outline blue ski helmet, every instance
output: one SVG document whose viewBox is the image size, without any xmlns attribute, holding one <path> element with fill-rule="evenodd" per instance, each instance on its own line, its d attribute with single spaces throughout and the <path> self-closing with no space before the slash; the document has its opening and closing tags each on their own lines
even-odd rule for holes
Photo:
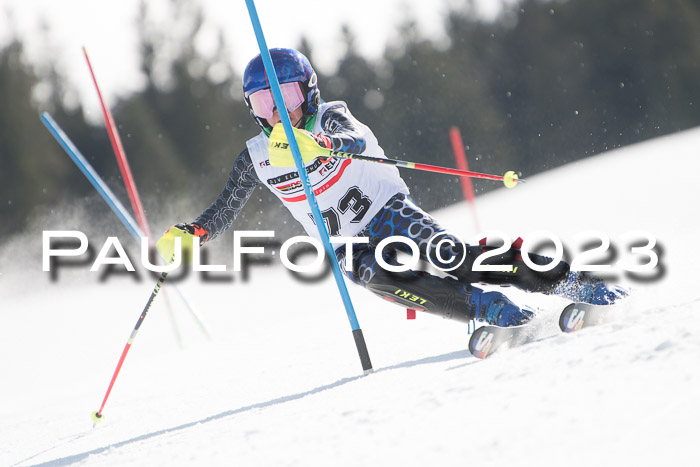
<svg viewBox="0 0 700 467">
<path fill-rule="evenodd" d="M 280 84 L 295 82 L 299 83 L 306 102 L 302 103 L 303 116 L 302 121 L 304 127 L 312 120 L 318 110 L 320 103 L 320 92 L 317 85 L 317 76 L 309 61 L 303 54 L 296 50 L 287 48 L 272 48 L 270 52 L 278 80 Z M 269 135 L 272 129 L 266 119 L 258 117 L 253 111 L 249 97 L 254 92 L 264 89 L 269 88 L 269 84 L 261 56 L 258 55 L 247 64 L 243 77 L 243 89 L 246 106 L 250 109 L 251 115 L 264 132 Z"/>
</svg>

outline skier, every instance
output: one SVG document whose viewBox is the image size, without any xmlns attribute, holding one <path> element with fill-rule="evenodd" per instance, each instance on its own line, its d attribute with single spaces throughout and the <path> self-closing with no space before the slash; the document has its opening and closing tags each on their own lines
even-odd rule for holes
<svg viewBox="0 0 700 467">
<path fill-rule="evenodd" d="M 395 167 L 345 159 L 318 158 L 303 161 L 331 236 L 359 236 L 368 238 L 370 243 L 353 245 L 352 269 L 347 270 L 344 245 L 335 250 L 342 271 L 355 283 L 382 297 L 406 307 L 464 322 L 474 319 L 502 327 L 524 324 L 533 317 L 535 311 L 525 306 L 518 306 L 501 292 L 485 290 L 474 283 L 511 285 L 527 291 L 559 295 L 572 300 L 598 304 L 610 304 L 626 294 L 622 289 L 608 287 L 603 281 L 584 274 L 571 272 L 568 263 L 561 262 L 548 272 L 537 272 L 527 267 L 515 244 L 507 253 L 491 258 L 489 264 L 513 264 L 513 272 L 472 272 L 472 263 L 489 247 L 478 245 L 464 247 L 461 241 L 445 231 L 435 219 L 416 205 L 409 196 L 409 190 Z M 269 135 L 280 119 L 259 54 L 248 63 L 243 76 L 244 100 L 253 118 L 262 131 L 251 139 L 235 161 L 227 183 L 218 198 L 191 223 L 181 223 L 170 227 L 156 245 L 165 260 L 172 258 L 175 237 L 181 237 L 183 245 L 191 245 L 193 235 L 199 238 L 200 247 L 230 227 L 257 186 L 262 182 L 279 198 L 310 236 L 319 238 L 302 186 L 291 155 L 285 160 L 271 160 L 268 153 Z M 307 131 L 299 135 L 324 148 L 379 157 L 384 153 L 372 131 L 353 116 L 344 101 L 322 102 L 315 72 L 305 56 L 294 49 L 270 49 L 271 56 L 293 127 Z M 378 266 L 374 253 L 380 241 L 390 236 L 405 236 L 418 245 L 421 258 L 451 269 L 465 256 L 463 263 L 449 272 L 452 277 L 442 277 L 423 271 L 389 272 Z M 383 259 L 389 264 L 398 265 L 397 252 L 410 250 L 403 243 L 393 243 L 383 249 Z M 529 254 L 535 264 L 550 264 L 550 258 Z M 450 242 L 427 241 L 439 234 Z"/>
</svg>

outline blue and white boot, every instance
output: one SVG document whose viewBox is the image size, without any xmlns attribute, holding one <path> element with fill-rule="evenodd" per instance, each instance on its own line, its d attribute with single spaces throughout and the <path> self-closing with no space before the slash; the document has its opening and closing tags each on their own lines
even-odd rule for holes
<svg viewBox="0 0 700 467">
<path fill-rule="evenodd" d="M 520 325 L 525 323 L 532 319 L 535 314 L 534 310 L 525 307 L 521 307 L 512 302 L 509 298 L 502 293 L 495 291 L 484 291 L 477 287 L 472 286 L 470 298 L 468 298 L 468 303 L 474 311 L 474 315 L 476 320 L 501 327 L 507 327 Z"/>
<path fill-rule="evenodd" d="M 618 286 L 609 286 L 602 279 L 591 276 L 581 272 L 571 272 L 566 280 L 556 287 L 553 292 L 556 295 L 566 298 L 575 302 L 582 302 L 597 305 L 611 305 L 628 296 L 630 291 Z"/>
</svg>

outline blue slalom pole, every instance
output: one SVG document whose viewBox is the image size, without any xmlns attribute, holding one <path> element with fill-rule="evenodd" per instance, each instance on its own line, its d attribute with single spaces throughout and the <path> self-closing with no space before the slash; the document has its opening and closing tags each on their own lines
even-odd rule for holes
<svg viewBox="0 0 700 467">
<path fill-rule="evenodd" d="M 274 67 L 255 6 L 254 0 L 245 0 L 249 13 L 273 96 L 286 134 L 299 176 L 327 255 L 331 264 L 332 270 L 350 322 L 358 352 L 365 375 L 372 372 L 372 366 L 361 329 L 341 271 L 322 216 L 313 192 L 293 130 Z"/>
<path fill-rule="evenodd" d="M 40 117 L 43 123 L 69 156 L 82 172 L 122 222 L 132 235 L 140 241 L 141 237 L 145 236 L 134 219 L 125 208 L 118 199 L 68 137 L 48 113 L 44 112 Z"/>
<path fill-rule="evenodd" d="M 121 203 L 116 196 L 65 133 L 49 114 L 45 112 L 39 117 L 51 133 L 105 201 L 131 234 L 137 242 L 141 242 L 141 238 L 146 236 L 135 220 Z M 180 297 L 206 337 L 210 339 L 210 335 L 205 325 L 177 286 L 173 285 L 174 289 Z M 182 340 L 173 315 L 172 322 L 178 343 L 182 346 Z M 169 304 L 168 306 L 172 316 L 172 311 Z"/>
</svg>

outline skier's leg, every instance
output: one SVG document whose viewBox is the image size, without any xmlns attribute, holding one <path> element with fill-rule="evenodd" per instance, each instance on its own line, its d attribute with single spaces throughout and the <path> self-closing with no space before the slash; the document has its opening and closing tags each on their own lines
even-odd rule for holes
<svg viewBox="0 0 700 467">
<path fill-rule="evenodd" d="M 503 327 L 523 324 L 534 316 L 534 312 L 528 308 L 518 306 L 502 293 L 497 291 L 485 291 L 479 287 L 461 283 L 451 278 L 441 278 L 425 272 L 406 271 L 402 272 L 393 272 L 379 270 L 365 288 L 381 297 L 403 306 L 458 321 L 468 322 L 474 319 Z"/>
<path fill-rule="evenodd" d="M 513 272 L 496 271 L 492 272 L 473 271 L 473 264 L 479 256 L 494 248 L 480 245 L 471 246 L 466 245 L 459 239 L 449 233 L 431 216 L 417 206 L 405 195 L 399 194 L 393 198 L 387 204 L 358 236 L 366 236 L 370 239 L 369 247 L 376 246 L 384 238 L 395 235 L 407 237 L 418 245 L 421 258 L 439 266 L 465 284 L 479 282 L 501 285 L 513 285 L 524 290 L 538 292 L 550 292 L 568 275 L 569 267 L 565 262 L 558 263 L 551 271 L 538 272 L 531 269 L 523 262 L 519 250 L 511 249 L 503 254 L 491 258 L 486 262 L 491 265 L 504 264 L 513 264 Z M 530 254 L 530 259 L 537 264 L 548 264 L 551 260 L 542 256 Z M 396 243 L 395 250 L 408 251 L 404 245 Z"/>
<path fill-rule="evenodd" d="M 479 287 L 461 283 L 453 278 L 441 278 L 425 272 L 417 271 L 391 272 L 378 267 L 374 254 L 374 249 L 366 245 L 361 245 L 353 250 L 353 271 L 345 271 L 352 280 L 378 296 L 402 306 L 462 322 L 468 322 L 475 319 L 499 326 L 511 326 L 525 323 L 534 316 L 533 311 L 525 307 L 519 307 L 499 291 L 485 291 Z M 345 270 L 344 251 L 338 250 L 337 254 L 341 267 Z M 390 264 L 397 264 L 388 251 L 385 260 Z"/>
<path fill-rule="evenodd" d="M 501 285 L 511 285 L 530 292 L 550 293 L 563 281 L 568 277 L 570 268 L 568 263 L 561 261 L 556 264 L 548 271 L 536 271 L 530 268 L 523 260 L 520 250 L 512 248 L 501 254 L 490 257 L 481 264 L 488 265 L 503 265 L 511 266 L 510 270 L 490 271 L 473 271 L 474 262 L 478 256 L 492 251 L 495 247 L 480 246 L 466 246 L 466 259 L 463 264 L 452 273 L 461 280 L 473 282 L 482 282 Z M 551 258 L 534 254 L 529 254 L 530 261 L 538 265 L 551 264 Z M 454 254 L 461 255 L 461 245 L 456 246 Z"/>
<path fill-rule="evenodd" d="M 396 195 L 375 217 L 360 235 L 370 237 L 370 247 L 375 246 L 383 239 L 389 236 L 398 235 L 410 238 L 418 245 L 422 259 L 430 259 L 432 263 L 442 267 L 464 284 L 480 282 L 501 285 L 511 285 L 527 291 L 558 295 L 571 300 L 599 304 L 608 304 L 628 294 L 618 287 L 609 286 L 603 281 L 585 273 L 571 272 L 569 264 L 562 260 L 547 271 L 534 271 L 526 265 L 518 248 L 511 248 L 506 252 L 488 259 L 486 263 L 492 265 L 512 265 L 512 271 L 473 271 L 473 264 L 479 256 L 493 249 L 493 247 L 477 245 L 466 245 L 457 238 L 445 232 L 435 219 L 414 204 L 410 199 L 403 195 Z M 544 256 L 530 253 L 528 258 L 534 263 L 540 265 L 550 264 L 552 259 Z M 395 250 L 408 250 L 405 246 L 397 243 Z M 457 267 L 453 269 L 463 257 L 464 261 Z M 452 257 L 454 264 L 449 263 Z M 449 241 L 439 242 L 443 239 Z"/>
<path fill-rule="evenodd" d="M 548 271 L 538 272 L 531 269 L 524 263 L 520 250 L 512 248 L 503 254 L 489 258 L 488 264 L 512 265 L 512 271 L 498 271 L 474 272 L 464 267 L 458 268 L 453 274 L 461 280 L 473 282 L 484 282 L 492 284 L 511 285 L 527 291 L 555 295 L 575 301 L 596 304 L 610 304 L 629 295 L 627 291 L 617 286 L 609 285 L 603 280 L 585 272 L 571 271 L 568 262 L 561 261 Z M 537 265 L 546 265 L 551 263 L 552 259 L 547 257 L 530 253 L 528 258 Z M 470 258 L 483 252 L 488 251 L 489 247 L 481 247 L 467 246 L 467 257 Z"/>
<path fill-rule="evenodd" d="M 532 310 L 520 308 L 500 292 L 485 292 L 481 288 L 449 278 L 442 278 L 423 272 L 408 271 L 397 273 L 386 271 L 378 265 L 375 256 L 377 244 L 384 238 L 395 235 L 400 235 L 413 239 L 419 246 L 422 259 L 427 257 L 427 241 L 436 233 L 443 231 L 432 218 L 408 201 L 402 194 L 392 199 L 359 236 L 369 237 L 369 243 L 355 246 L 353 250 L 352 270 L 348 270 L 345 258 L 345 249 L 341 248 L 336 251 L 340 265 L 351 280 L 378 295 L 409 308 L 418 309 L 450 319 L 469 322 L 472 318 L 502 326 L 522 324 L 533 316 Z M 383 260 L 389 264 L 397 265 L 397 251 L 408 252 L 408 247 L 396 242 L 383 250 Z"/>
<path fill-rule="evenodd" d="M 571 271 L 568 262 L 560 261 L 547 271 L 541 272 L 534 271 L 525 264 L 522 257 L 522 252 L 518 249 L 512 248 L 506 252 L 489 259 L 489 264 L 501 264 L 514 266 L 510 272 L 490 271 L 478 273 L 479 281 L 495 284 L 513 285 L 528 291 L 557 295 L 575 301 L 601 305 L 614 303 L 618 300 L 627 296 L 628 292 L 623 288 L 608 284 L 602 279 L 585 272 Z M 553 259 L 544 256 L 530 253 L 528 255 L 531 261 L 538 265 L 549 265 Z M 456 276 L 463 274 L 465 278 L 473 281 L 475 276 L 468 271 L 456 271 Z M 477 247 L 467 247 L 468 250 L 477 251 Z"/>
</svg>

